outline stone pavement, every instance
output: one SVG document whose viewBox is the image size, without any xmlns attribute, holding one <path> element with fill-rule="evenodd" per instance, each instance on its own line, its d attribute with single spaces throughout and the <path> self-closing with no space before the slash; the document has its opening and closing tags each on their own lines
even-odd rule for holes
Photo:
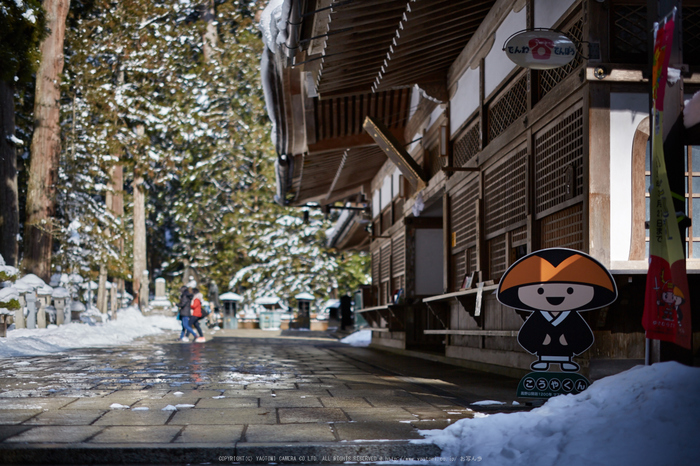
<svg viewBox="0 0 700 466">
<path fill-rule="evenodd" d="M 476 411 L 527 409 L 512 406 L 517 380 L 366 348 L 354 348 L 313 332 L 226 330 L 207 336 L 207 343 L 179 343 L 174 332 L 143 339 L 121 347 L 81 349 L 55 355 L 0 360 L 0 464 L 118 464 L 343 463 L 347 461 L 377 461 L 400 458 L 429 458 L 441 454 L 435 445 L 417 442 L 423 429 L 441 429 L 462 418 L 472 417 Z M 500 407 L 476 407 L 470 404 L 485 399 L 508 402 Z"/>
</svg>

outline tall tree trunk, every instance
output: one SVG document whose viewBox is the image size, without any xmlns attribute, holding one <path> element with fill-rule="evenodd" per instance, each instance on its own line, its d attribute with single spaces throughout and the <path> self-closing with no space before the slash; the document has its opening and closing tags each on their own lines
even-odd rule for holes
<svg viewBox="0 0 700 466">
<path fill-rule="evenodd" d="M 205 61 L 209 63 L 214 53 L 213 49 L 217 44 L 218 40 L 216 23 L 215 25 L 216 16 L 214 0 L 207 0 L 203 6 L 204 10 L 202 18 L 206 23 L 206 28 L 203 34 L 202 41 L 203 39 L 203 52 Z"/>
<path fill-rule="evenodd" d="M 140 176 L 136 176 L 133 183 L 133 200 L 134 204 L 133 213 L 134 230 L 133 235 L 133 287 L 135 295 L 139 296 L 138 303 L 143 302 L 141 298 L 141 293 L 148 293 L 148 289 L 141 286 L 143 274 L 147 267 L 146 260 L 146 227 L 145 204 L 145 196 L 143 190 L 144 179 Z"/>
<path fill-rule="evenodd" d="M 62 73 L 64 60 L 63 48 L 66 18 L 69 10 L 70 0 L 43 0 L 43 7 L 46 13 L 47 27 L 50 32 L 40 46 L 42 58 L 37 72 L 34 111 L 35 128 L 32 141 L 27 196 L 23 267 L 26 272 L 32 272 L 48 282 L 50 272 L 52 245 L 52 224 L 55 211 L 55 185 L 61 148 L 59 119 L 60 113 L 60 77 Z"/>
<path fill-rule="evenodd" d="M 16 267 L 18 259 L 18 245 L 17 238 L 19 231 L 19 218 L 16 151 L 15 144 L 10 139 L 15 134 L 14 103 L 14 88 L 8 83 L 0 81 L 0 254 L 8 265 Z"/>
</svg>

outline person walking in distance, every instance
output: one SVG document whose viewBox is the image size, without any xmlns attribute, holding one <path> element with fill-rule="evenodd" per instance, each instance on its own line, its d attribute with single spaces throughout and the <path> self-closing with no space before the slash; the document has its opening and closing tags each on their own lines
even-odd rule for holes
<svg viewBox="0 0 700 466">
<path fill-rule="evenodd" d="M 197 331 L 200 335 L 195 340 L 195 342 L 204 342 L 206 341 L 199 323 L 199 320 L 203 317 L 202 308 L 203 295 L 198 288 L 193 288 L 193 297 L 191 305 L 191 309 L 192 317 L 191 324 Z"/>
<path fill-rule="evenodd" d="M 179 340 L 189 342 L 189 338 L 188 335 L 190 334 L 197 338 L 197 336 L 190 324 L 191 314 L 192 293 L 187 286 L 183 286 L 180 291 L 181 292 L 180 299 L 178 304 L 179 314 L 182 324 L 182 331 Z"/>
</svg>

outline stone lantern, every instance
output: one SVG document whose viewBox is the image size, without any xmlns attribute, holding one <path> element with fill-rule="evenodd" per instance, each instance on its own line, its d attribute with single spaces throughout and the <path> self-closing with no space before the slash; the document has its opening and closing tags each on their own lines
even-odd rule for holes
<svg viewBox="0 0 700 466">
<path fill-rule="evenodd" d="M 232 292 L 228 292 L 218 296 L 223 306 L 223 329 L 238 329 L 238 322 L 236 317 L 237 305 L 242 299 L 240 295 Z"/>
<path fill-rule="evenodd" d="M 37 326 L 40 328 L 46 328 L 47 324 L 51 322 L 50 314 L 55 313 L 55 308 L 51 305 L 53 288 L 46 284 L 36 289 L 38 306 L 37 315 Z"/>
<path fill-rule="evenodd" d="M 65 321 L 65 313 L 66 307 L 70 299 L 70 293 L 66 288 L 58 287 L 53 290 L 52 296 L 54 305 L 56 309 L 56 325 L 62 325 Z M 68 322 L 70 322 L 70 314 L 69 316 Z"/>
<path fill-rule="evenodd" d="M 308 293 L 301 293 L 296 296 L 298 313 L 297 316 L 297 323 L 296 328 L 305 329 L 310 329 L 310 309 L 311 303 L 315 300 L 314 296 Z"/>
<path fill-rule="evenodd" d="M 45 282 L 40 278 L 34 274 L 27 274 L 17 281 L 15 285 L 26 304 L 27 309 L 26 328 L 33 329 L 37 327 L 37 304 L 40 308 L 41 303 L 37 303 L 37 299 L 36 290 L 45 285 Z M 40 323 L 42 320 L 45 328 L 45 319 L 41 319 Z M 20 328 L 19 327 L 16 322 L 16 328 Z"/>
</svg>

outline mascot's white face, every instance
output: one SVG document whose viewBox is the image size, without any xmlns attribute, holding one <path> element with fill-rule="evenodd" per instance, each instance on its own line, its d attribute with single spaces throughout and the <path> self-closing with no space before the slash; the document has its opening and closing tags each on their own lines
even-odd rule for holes
<svg viewBox="0 0 700 466">
<path fill-rule="evenodd" d="M 532 308 L 545 311 L 566 311 L 580 308 L 591 302 L 594 296 L 594 290 L 593 286 L 583 284 L 567 283 L 541 283 L 532 285 L 524 286 L 518 289 L 518 297 L 522 303 Z"/>
</svg>

